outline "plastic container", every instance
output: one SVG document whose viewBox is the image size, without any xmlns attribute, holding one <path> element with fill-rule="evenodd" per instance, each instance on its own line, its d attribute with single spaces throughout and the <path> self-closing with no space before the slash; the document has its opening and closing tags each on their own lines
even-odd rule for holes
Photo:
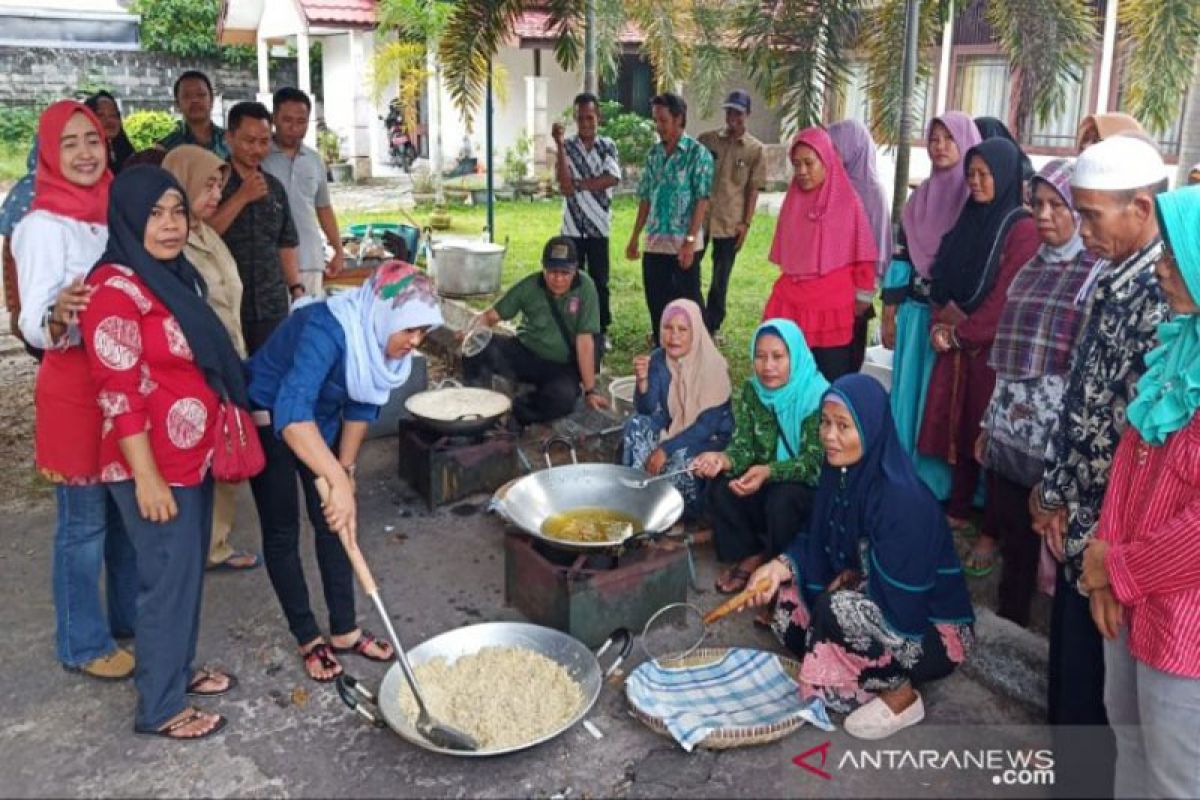
<svg viewBox="0 0 1200 800">
<path fill-rule="evenodd" d="M 864 362 L 860 372 L 872 376 L 882 384 L 886 390 L 890 391 L 892 383 L 893 351 L 889 350 L 881 345 L 877 345 L 866 349 Z"/>
<path fill-rule="evenodd" d="M 391 232 L 403 237 L 408 248 L 410 261 L 416 261 L 421 235 L 419 229 L 410 225 L 399 223 L 363 223 L 349 226 L 348 231 L 353 237 L 361 239 L 369 232 L 374 239 L 379 240 L 384 232 Z"/>
<path fill-rule="evenodd" d="M 612 403 L 613 409 L 623 417 L 630 415 L 634 409 L 634 398 L 636 386 L 636 377 L 632 376 L 616 377 L 610 383 L 608 389 Z"/>
</svg>

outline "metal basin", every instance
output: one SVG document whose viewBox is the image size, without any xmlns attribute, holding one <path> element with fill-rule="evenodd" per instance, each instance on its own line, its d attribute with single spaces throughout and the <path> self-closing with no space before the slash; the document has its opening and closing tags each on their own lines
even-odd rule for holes
<svg viewBox="0 0 1200 800">
<path fill-rule="evenodd" d="M 402 712 L 399 699 L 405 680 L 399 664 L 393 664 L 383 679 L 377 699 L 347 675 L 339 679 L 338 688 L 343 700 L 352 708 L 379 725 L 379 720 L 366 704 L 373 703 L 384 723 L 407 741 L 426 750 L 459 757 L 477 757 L 501 755 L 533 747 L 556 737 L 584 718 L 592 708 L 600 692 L 605 677 L 613 672 L 632 648 L 632 636 L 625 630 L 617 630 L 595 654 L 578 640 L 563 632 L 533 624 L 513 622 L 495 622 L 465 626 L 434 636 L 407 653 L 413 667 L 439 657 L 451 662 L 460 657 L 473 654 L 486 647 L 517 647 L 538 653 L 563 666 L 579 687 L 583 700 L 575 714 L 557 729 L 537 739 L 510 747 L 475 751 L 456 751 L 435 746 L 416 730 Z M 615 661 L 603 672 L 598 659 L 619 639 L 621 644 Z"/>
<path fill-rule="evenodd" d="M 547 536 L 542 532 L 542 525 L 550 515 L 587 507 L 607 508 L 630 515 L 640 522 L 640 530 L 632 531 L 633 535 L 665 532 L 678 521 L 684 511 L 684 501 L 678 490 L 667 480 L 654 482 L 641 489 L 627 486 L 620 480 L 637 481 L 647 478 L 646 472 L 632 468 L 609 464 L 585 463 L 553 467 L 526 476 L 513 483 L 497 501 L 497 511 L 506 520 L 537 539 L 558 548 L 578 551 L 607 550 L 629 541 L 583 542 L 567 541 Z"/>
</svg>

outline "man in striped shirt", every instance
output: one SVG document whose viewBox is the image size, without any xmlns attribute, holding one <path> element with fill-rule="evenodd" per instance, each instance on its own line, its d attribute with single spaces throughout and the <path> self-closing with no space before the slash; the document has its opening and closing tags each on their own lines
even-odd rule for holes
<svg viewBox="0 0 1200 800">
<path fill-rule="evenodd" d="M 611 201 L 613 188 L 620 182 L 621 174 L 616 146 L 612 140 L 597 134 L 600 118 L 599 102 L 593 94 L 585 92 L 576 96 L 573 105 L 577 135 L 567 138 L 562 123 L 555 123 L 551 130 L 556 146 L 556 176 L 564 201 L 561 235 L 574 239 L 580 265 L 594 281 L 599 298 L 601 333 L 605 333 L 611 322 L 609 283 L 609 236 L 611 224 Z"/>
</svg>

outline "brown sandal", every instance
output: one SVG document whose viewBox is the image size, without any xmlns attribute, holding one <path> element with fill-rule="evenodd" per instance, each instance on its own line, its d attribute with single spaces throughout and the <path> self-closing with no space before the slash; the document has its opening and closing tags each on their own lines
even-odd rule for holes
<svg viewBox="0 0 1200 800">
<path fill-rule="evenodd" d="M 229 693 L 238 685 L 238 678 L 231 673 L 205 667 L 198 670 L 193 676 L 186 688 L 186 693 L 191 696 L 210 697 L 220 696 Z M 227 681 L 223 689 L 215 690 L 204 690 L 200 687 L 207 681 L 218 681 L 223 678 Z"/>
<path fill-rule="evenodd" d="M 192 706 L 174 721 L 160 728 L 154 729 L 141 729 L 135 728 L 135 734 L 150 735 L 177 741 L 188 741 L 205 739 L 214 735 L 222 730 L 227 725 L 227 720 L 223 715 L 217 714 L 216 720 L 211 728 L 200 733 L 190 735 L 177 733 L 183 728 L 203 718 L 206 712 Z"/>
<path fill-rule="evenodd" d="M 325 683 L 332 682 L 343 673 L 343 668 L 333 655 L 327 642 L 322 641 L 302 654 L 305 670 L 309 678 L 319 683 Z M 314 660 L 318 662 L 321 668 L 325 670 L 338 670 L 333 674 L 327 677 L 319 677 L 315 675 L 309 665 Z"/>
<path fill-rule="evenodd" d="M 359 637 L 351 646 L 341 647 L 333 644 L 331 648 L 337 654 L 353 653 L 373 661 L 386 663 L 392 661 L 395 657 L 395 650 L 391 643 L 384 639 L 381 639 L 363 628 Z M 384 656 L 373 655 L 367 651 L 373 644 L 388 651 L 388 655 Z"/>
</svg>

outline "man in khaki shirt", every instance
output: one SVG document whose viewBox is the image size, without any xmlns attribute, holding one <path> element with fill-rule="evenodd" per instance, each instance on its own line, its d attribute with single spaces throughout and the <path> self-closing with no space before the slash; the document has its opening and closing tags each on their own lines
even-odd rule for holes
<svg viewBox="0 0 1200 800">
<path fill-rule="evenodd" d="M 751 99 L 744 90 L 731 91 L 724 104 L 726 123 L 725 129 L 703 133 L 698 140 L 713 154 L 715 170 L 707 229 L 712 253 L 713 269 L 705 311 L 706 324 L 712 334 L 718 333 L 725 317 L 727 290 L 736 255 L 744 243 L 755 212 L 758 194 L 766 185 L 766 168 L 763 143 L 746 131 L 746 120 L 750 113 Z M 697 266 L 701 263 L 704 253 L 702 249 L 696 259 Z"/>
</svg>

